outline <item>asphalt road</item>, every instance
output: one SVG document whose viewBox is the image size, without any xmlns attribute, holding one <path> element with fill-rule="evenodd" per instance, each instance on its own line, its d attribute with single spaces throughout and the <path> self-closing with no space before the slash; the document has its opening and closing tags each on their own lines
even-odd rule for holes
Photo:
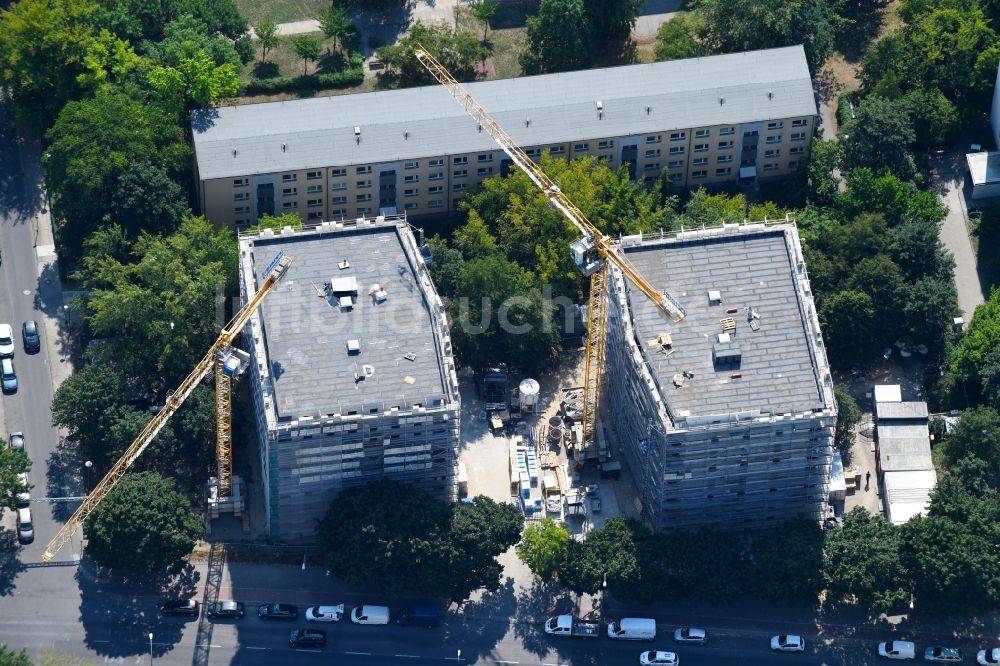
<svg viewBox="0 0 1000 666">
<path fill-rule="evenodd" d="M 62 300 L 50 234 L 38 235 L 38 219 L 42 206 L 38 186 L 40 171 L 36 145 L 22 144 L 0 109 L 0 273 L 0 322 L 9 323 L 14 330 L 16 349 L 13 360 L 18 382 L 18 392 L 2 396 L 2 436 L 6 439 L 10 432 L 23 431 L 29 458 L 33 461 L 28 480 L 33 484 L 31 508 L 36 535 L 34 543 L 23 547 L 19 557 L 25 562 L 38 562 L 48 540 L 53 536 L 75 504 L 43 501 L 47 497 L 65 497 L 79 494 L 78 480 L 79 466 L 75 456 L 59 449 L 59 434 L 52 425 L 50 407 L 53 395 L 51 363 L 62 364 L 58 334 L 62 316 Z M 21 337 L 21 323 L 33 318 L 39 326 L 42 343 L 40 353 L 30 355 L 24 352 Z M 65 561 L 74 557 L 71 547 L 66 549 L 57 557 Z M 5 541 L 10 541 L 11 534 L 4 532 Z M 0 592 L 4 585 L 0 573 Z"/>
</svg>

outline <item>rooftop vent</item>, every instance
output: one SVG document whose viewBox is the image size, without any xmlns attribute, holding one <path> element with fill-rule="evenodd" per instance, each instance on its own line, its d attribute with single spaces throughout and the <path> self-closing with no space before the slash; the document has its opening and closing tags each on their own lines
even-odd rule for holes
<svg viewBox="0 0 1000 666">
<path fill-rule="evenodd" d="M 723 105 L 725 102 L 725 97 L 720 95 L 719 100 L 720 105 Z"/>
<path fill-rule="evenodd" d="M 773 99 L 773 91 L 769 90 L 767 94 L 768 96 L 768 100 Z"/>
<path fill-rule="evenodd" d="M 409 133 L 407 132 L 409 131 L 404 131 L 404 140 L 408 140 Z"/>
<path fill-rule="evenodd" d="M 721 304 L 721 292 L 717 290 L 709 290 L 708 295 L 709 305 L 716 305 Z"/>
<path fill-rule="evenodd" d="M 347 350 L 349 355 L 359 354 L 361 350 L 360 343 L 359 339 L 348 339 L 346 345 L 347 343 Z"/>
<path fill-rule="evenodd" d="M 603 102 L 599 100 L 596 104 L 598 113 L 599 120 L 603 118 Z"/>
<path fill-rule="evenodd" d="M 720 334 L 719 341 L 713 345 L 713 363 L 718 367 L 734 368 L 740 365 L 742 358 L 741 351 L 738 344 L 729 338 L 728 334 Z M 725 335 L 725 341 L 722 340 Z"/>
<path fill-rule="evenodd" d="M 288 144 L 284 143 L 282 145 L 282 151 L 285 152 L 287 151 L 287 145 Z"/>
<path fill-rule="evenodd" d="M 361 130 L 360 126 L 355 126 L 354 129 L 354 134 L 356 139 L 356 143 L 360 145 L 361 137 Z"/>
<path fill-rule="evenodd" d="M 529 127 L 531 122 L 530 119 L 525 119 L 525 127 Z"/>
<path fill-rule="evenodd" d="M 650 115 L 651 113 L 651 106 L 649 105 L 648 104 L 645 108 L 647 115 Z"/>
</svg>

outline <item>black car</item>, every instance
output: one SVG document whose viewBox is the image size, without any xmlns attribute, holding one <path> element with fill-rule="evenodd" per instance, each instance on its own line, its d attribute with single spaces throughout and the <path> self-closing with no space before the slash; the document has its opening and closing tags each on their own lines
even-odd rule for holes
<svg viewBox="0 0 1000 666">
<path fill-rule="evenodd" d="M 199 602 L 193 599 L 171 599 L 164 602 L 161 607 L 162 615 L 193 616 L 199 615 Z"/>
<path fill-rule="evenodd" d="M 26 320 L 22 326 L 22 336 L 24 349 L 28 353 L 37 353 L 40 349 L 40 340 L 36 323 L 34 320 Z"/>
<path fill-rule="evenodd" d="M 243 617 L 245 612 L 244 604 L 240 602 L 228 601 L 219 601 L 210 605 L 207 614 L 209 618 L 224 619 L 228 618 L 233 619 L 238 619 Z"/>
<path fill-rule="evenodd" d="M 293 647 L 323 647 L 326 642 L 326 636 L 324 631 L 312 629 L 296 629 L 291 631 L 289 641 L 289 645 Z"/>
<path fill-rule="evenodd" d="M 258 617 L 262 619 L 282 619 L 293 620 L 298 618 L 298 611 L 296 607 L 290 604 L 274 603 L 263 605 L 258 607 Z"/>
</svg>

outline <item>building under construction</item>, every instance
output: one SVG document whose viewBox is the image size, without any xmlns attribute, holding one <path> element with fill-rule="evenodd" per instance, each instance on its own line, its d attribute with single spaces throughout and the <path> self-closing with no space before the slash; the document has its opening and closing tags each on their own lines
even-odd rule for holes
<svg viewBox="0 0 1000 666">
<path fill-rule="evenodd" d="M 645 516 L 658 529 L 695 526 L 754 527 L 800 514 L 820 519 L 826 507 L 836 416 L 833 385 L 796 228 L 792 223 L 735 225 L 670 234 L 622 239 L 622 251 L 635 268 L 658 288 L 668 290 L 687 310 L 686 318 L 676 325 L 667 320 L 647 297 L 627 284 L 617 270 L 610 284 L 607 332 L 604 421 L 620 456 L 632 472 Z"/>
<path fill-rule="evenodd" d="M 241 294 L 252 294 L 278 251 L 293 258 L 293 269 L 246 326 L 247 348 L 251 350 L 251 392 L 258 437 L 269 536 L 278 543 L 312 540 L 316 525 L 341 490 L 385 477 L 411 482 L 445 501 L 455 499 L 459 433 L 460 397 L 445 312 L 429 276 L 421 250 L 403 216 L 321 224 L 303 229 L 266 230 L 240 237 Z"/>
</svg>

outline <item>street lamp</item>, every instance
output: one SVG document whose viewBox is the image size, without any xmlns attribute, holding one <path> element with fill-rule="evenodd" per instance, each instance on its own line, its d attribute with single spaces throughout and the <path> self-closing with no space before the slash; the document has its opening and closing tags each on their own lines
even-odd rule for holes
<svg viewBox="0 0 1000 666">
<path fill-rule="evenodd" d="M 150 643 L 150 665 L 152 666 L 153 658 L 153 634 L 151 631 L 148 635 Z"/>
<path fill-rule="evenodd" d="M 461 659 L 461 649 L 458 649 L 457 651 L 456 662 L 457 664 Z"/>
</svg>

